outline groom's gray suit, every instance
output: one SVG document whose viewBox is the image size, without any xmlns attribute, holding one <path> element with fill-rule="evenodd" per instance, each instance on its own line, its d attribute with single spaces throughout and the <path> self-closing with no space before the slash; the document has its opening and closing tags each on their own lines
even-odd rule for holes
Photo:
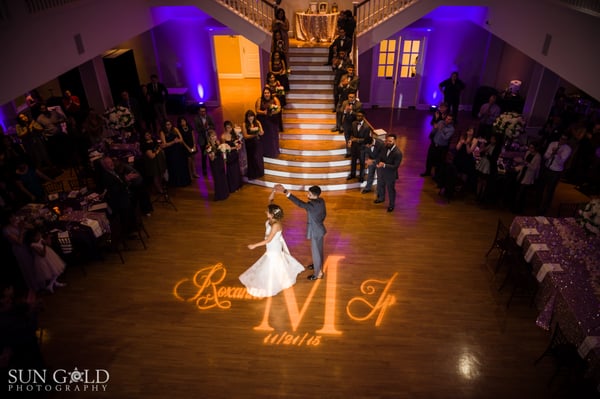
<svg viewBox="0 0 600 399">
<path fill-rule="evenodd" d="M 307 238 L 311 240 L 311 245 L 312 259 L 314 267 L 314 276 L 318 276 L 322 273 L 323 257 L 323 239 L 326 232 L 326 229 L 323 223 L 326 216 L 326 210 L 325 201 L 321 198 L 311 199 L 307 202 L 302 201 L 290 193 L 287 196 L 294 204 L 306 210 L 307 212 Z"/>
</svg>

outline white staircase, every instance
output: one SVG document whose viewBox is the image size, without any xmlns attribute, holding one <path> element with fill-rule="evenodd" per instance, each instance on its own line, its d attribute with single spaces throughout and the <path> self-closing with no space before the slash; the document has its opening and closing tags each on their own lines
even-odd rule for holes
<svg viewBox="0 0 600 399">
<path fill-rule="evenodd" d="M 346 179 L 350 170 L 350 160 L 345 157 L 346 150 L 344 136 L 331 130 L 335 125 L 335 115 L 333 111 L 333 74 L 331 67 L 322 65 L 327 61 L 328 47 L 290 47 L 288 57 L 292 72 L 289 76 L 290 91 L 287 95 L 287 104 L 283 116 L 284 132 L 280 134 L 280 144 L 281 154 L 276 158 L 265 158 L 265 176 L 248 182 L 269 187 L 279 183 L 294 190 L 304 190 L 313 185 L 319 185 L 323 191 L 342 190 L 350 188 L 358 188 L 361 184 L 355 179 L 348 182 Z"/>
</svg>

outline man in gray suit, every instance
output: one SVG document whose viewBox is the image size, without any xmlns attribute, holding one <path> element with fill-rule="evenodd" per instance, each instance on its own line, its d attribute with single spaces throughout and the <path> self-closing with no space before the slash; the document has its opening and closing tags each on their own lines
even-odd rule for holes
<svg viewBox="0 0 600 399">
<path fill-rule="evenodd" d="M 321 190 L 319 186 L 311 186 L 308 190 L 308 202 L 302 201 L 292 194 L 280 184 L 274 185 L 274 191 L 281 192 L 285 194 L 289 200 L 299 207 L 307 211 L 307 238 L 311 240 L 312 264 L 307 267 L 314 270 L 313 274 L 308 276 L 308 280 L 313 280 L 321 279 L 325 276 L 322 270 L 324 256 L 323 255 L 323 241 L 326 229 L 323 223 L 326 217 L 326 208 L 324 200 L 320 198 Z"/>
</svg>

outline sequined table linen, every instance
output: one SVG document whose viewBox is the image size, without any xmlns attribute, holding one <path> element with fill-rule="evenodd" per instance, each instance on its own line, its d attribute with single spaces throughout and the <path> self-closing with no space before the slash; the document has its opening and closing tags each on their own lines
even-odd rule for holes
<svg viewBox="0 0 600 399">
<path fill-rule="evenodd" d="M 301 41 L 322 42 L 332 42 L 336 35 L 338 13 L 324 14 L 308 14 L 300 12 L 295 13 L 295 29 L 296 39 Z"/>
<path fill-rule="evenodd" d="M 552 321 L 558 322 L 568 339 L 579 348 L 582 344 L 597 341 L 590 338 L 600 336 L 600 237 L 587 234 L 574 218 L 516 217 L 511 225 L 510 234 L 521 244 L 524 256 L 531 262 L 534 274 L 541 278 L 538 294 L 536 300 L 538 307 L 541 311 L 536 321 L 536 325 L 549 330 Z M 590 363 L 590 373 L 596 382 L 600 382 L 600 349 L 595 343 L 582 350 L 582 358 L 587 356 Z"/>
</svg>

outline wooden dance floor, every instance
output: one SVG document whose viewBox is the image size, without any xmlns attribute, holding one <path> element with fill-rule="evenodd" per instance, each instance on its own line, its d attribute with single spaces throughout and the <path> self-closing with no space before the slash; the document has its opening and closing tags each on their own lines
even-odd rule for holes
<svg viewBox="0 0 600 399">
<path fill-rule="evenodd" d="M 546 347 L 550 334 L 534 325 L 538 311 L 525 300 L 515 299 L 508 311 L 505 306 L 510 290 L 497 291 L 502 276 L 493 279 L 493 256 L 486 261 L 485 254 L 494 236 L 498 217 L 510 224 L 513 214 L 496 206 L 480 207 L 470 195 L 447 204 L 439 195 L 431 180 L 421 178 L 428 143 L 429 115 L 425 112 L 403 110 L 393 116 L 392 132 L 397 133 L 404 158 L 397 184 L 398 196 L 394 213 L 386 213 L 387 204 L 373 204 L 374 196 L 355 190 L 322 193 L 328 208 L 325 244 L 325 280 L 308 281 L 309 270 L 299 275 L 296 286 L 270 299 L 257 300 L 246 296 L 238 276 L 263 254 L 264 248 L 249 250 L 246 245 L 263 239 L 266 206 L 270 189 L 247 185 L 223 202 L 212 202 L 212 179 L 199 178 L 191 187 L 172 190 L 172 199 L 179 211 L 157 204 L 154 214 L 145 221 L 150 237 L 147 251 L 132 240 L 123 265 L 116 255 L 109 255 L 105 262 L 87 265 L 87 276 L 75 267 L 64 275 L 68 286 L 44 297 L 45 309 L 39 317 L 44 331 L 41 349 L 50 369 L 105 369 L 110 375 L 105 392 L 53 393 L 47 397 L 142 398 L 510 398 L 575 397 L 559 377 L 550 387 L 546 385 L 555 368 L 549 358 L 534 367 L 533 362 Z M 310 242 L 305 239 L 306 214 L 279 193 L 275 201 L 284 208 L 284 234 L 291 252 L 304 265 L 310 261 Z M 554 202 L 585 200 L 569 186 L 561 184 Z M 379 110 L 368 113 L 371 122 L 388 131 L 389 111 Z"/>
</svg>

